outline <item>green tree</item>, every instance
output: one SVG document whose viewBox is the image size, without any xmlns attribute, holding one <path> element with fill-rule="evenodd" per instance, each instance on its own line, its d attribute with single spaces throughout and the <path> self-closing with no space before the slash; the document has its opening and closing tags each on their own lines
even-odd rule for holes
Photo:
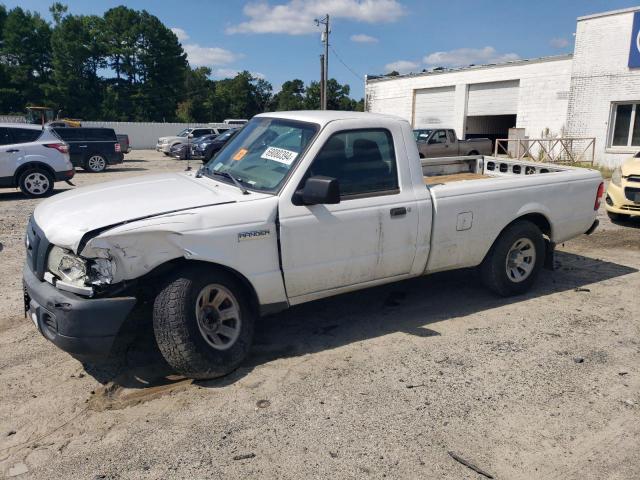
<svg viewBox="0 0 640 480">
<path fill-rule="evenodd" d="M 283 83 L 280 91 L 273 98 L 273 102 L 272 102 L 274 110 L 279 111 L 284 111 L 301 110 L 305 108 L 304 98 L 305 90 L 304 82 L 299 79 L 294 79 Z"/>
<path fill-rule="evenodd" d="M 51 31 L 49 24 L 38 14 L 17 7 L 7 12 L 2 29 L 2 44 L 0 50 L 0 58 L 3 64 L 6 79 L 2 86 L 0 104 L 13 110 L 22 111 L 27 103 L 44 103 L 44 87 L 49 81 L 51 70 L 50 43 Z M 6 98 L 7 94 L 14 98 Z"/>
<path fill-rule="evenodd" d="M 212 115 L 212 105 L 215 95 L 215 83 L 209 78 L 211 74 L 211 69 L 207 67 L 200 67 L 187 70 L 185 81 L 185 99 L 178 104 L 177 113 L 177 119 L 182 122 L 205 122 L 209 121 Z"/>
<path fill-rule="evenodd" d="M 58 23 L 53 32 L 51 39 L 53 74 L 53 82 L 47 92 L 50 99 L 69 116 L 87 119 L 98 119 L 101 115 L 100 106 L 103 93 L 102 81 L 97 70 L 106 66 L 105 55 L 106 51 L 101 34 L 103 28 L 104 20 L 97 16 L 68 16 L 57 19 Z"/>
<path fill-rule="evenodd" d="M 327 109 L 332 110 L 338 110 L 351 111 L 358 110 L 359 102 L 349 97 L 350 91 L 350 87 L 347 83 L 343 85 L 333 78 L 328 80 L 327 85 L 328 94 L 327 97 Z M 312 82 L 307 88 L 305 96 L 305 107 L 308 109 L 320 109 L 320 86 L 319 82 Z M 362 107 L 363 109 L 363 100 Z"/>
</svg>

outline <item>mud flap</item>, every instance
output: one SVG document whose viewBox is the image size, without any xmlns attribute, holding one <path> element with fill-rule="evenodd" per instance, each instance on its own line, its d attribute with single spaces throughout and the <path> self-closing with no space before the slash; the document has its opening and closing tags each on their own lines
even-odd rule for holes
<svg viewBox="0 0 640 480">
<path fill-rule="evenodd" d="M 555 270 L 555 250 L 556 244 L 545 238 L 545 255 L 544 268 L 548 270 Z"/>
</svg>

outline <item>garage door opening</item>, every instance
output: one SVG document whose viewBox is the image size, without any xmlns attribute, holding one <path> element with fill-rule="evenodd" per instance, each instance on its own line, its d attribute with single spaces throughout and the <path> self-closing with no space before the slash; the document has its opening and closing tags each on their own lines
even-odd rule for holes
<svg viewBox="0 0 640 480">
<path fill-rule="evenodd" d="M 466 123 L 465 134 L 467 139 L 472 138 L 490 138 L 494 148 L 496 139 L 504 139 L 508 138 L 509 129 L 516 126 L 517 115 L 513 114 L 507 115 L 495 115 L 473 116 L 466 116 Z"/>
</svg>

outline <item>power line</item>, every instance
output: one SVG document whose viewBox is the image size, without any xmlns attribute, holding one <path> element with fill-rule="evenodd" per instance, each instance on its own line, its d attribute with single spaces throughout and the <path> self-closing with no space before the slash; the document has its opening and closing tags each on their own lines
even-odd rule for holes
<svg viewBox="0 0 640 480">
<path fill-rule="evenodd" d="M 363 76 L 358 74 L 357 72 L 356 72 L 343 61 L 336 51 L 332 45 L 330 45 L 330 47 L 332 51 L 341 64 L 351 72 L 358 80 L 362 80 Z"/>
</svg>

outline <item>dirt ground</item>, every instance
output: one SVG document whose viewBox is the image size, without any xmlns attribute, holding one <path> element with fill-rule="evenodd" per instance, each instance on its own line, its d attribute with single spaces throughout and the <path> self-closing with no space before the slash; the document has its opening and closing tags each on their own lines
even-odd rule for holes
<svg viewBox="0 0 640 480">
<path fill-rule="evenodd" d="M 81 364 L 46 341 L 22 315 L 21 270 L 24 259 L 23 235 L 28 217 L 37 203 L 9 189 L 0 191 L 0 378 L 0 476 L 44 479 L 307 478 L 432 478 L 474 479 L 484 477 L 451 458 L 450 451 L 499 479 L 640 479 L 640 221 L 613 225 L 601 211 L 602 226 L 591 237 L 583 236 L 560 247 L 555 272 L 544 271 L 534 289 L 524 297 L 499 299 L 480 286 L 474 271 L 446 273 L 314 302 L 262 320 L 257 327 L 255 348 L 249 361 L 233 375 L 215 381 L 193 382 L 175 377 L 148 349 L 148 334 L 128 353 L 126 372 L 113 380 L 108 369 Z M 126 163 L 103 174 L 78 173 L 74 180 L 77 186 L 156 171 L 180 171 L 186 165 L 147 150 L 129 154 Z"/>
</svg>

